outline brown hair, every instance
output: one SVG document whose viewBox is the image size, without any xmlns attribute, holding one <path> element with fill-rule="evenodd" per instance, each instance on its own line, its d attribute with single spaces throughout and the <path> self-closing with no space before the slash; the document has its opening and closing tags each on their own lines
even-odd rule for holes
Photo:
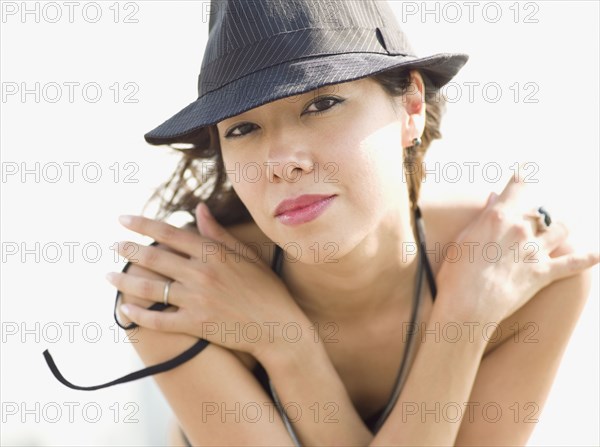
<svg viewBox="0 0 600 447">
<path fill-rule="evenodd" d="M 200 129 L 179 141 L 191 147 L 184 149 L 173 146 L 169 147 L 181 153 L 182 157 L 170 178 L 156 189 L 145 206 L 157 197 L 161 201 L 155 218 L 161 221 L 176 211 L 187 211 L 195 218 L 194 210 L 199 202 L 205 202 L 218 222 L 224 226 L 252 221 L 252 217 L 231 186 L 226 174 L 221 154 L 217 125 L 210 125 L 207 130 Z M 420 71 L 425 85 L 426 120 L 421 147 L 405 152 L 405 171 L 408 182 L 409 196 L 413 210 L 418 202 L 421 184 L 424 177 L 422 166 L 423 159 L 432 141 L 441 138 L 440 128 L 442 115 L 445 111 L 446 99 L 434 85 L 426 74 Z M 384 71 L 370 77 L 380 84 L 392 100 L 407 93 L 411 85 L 410 73 L 403 68 Z"/>
</svg>

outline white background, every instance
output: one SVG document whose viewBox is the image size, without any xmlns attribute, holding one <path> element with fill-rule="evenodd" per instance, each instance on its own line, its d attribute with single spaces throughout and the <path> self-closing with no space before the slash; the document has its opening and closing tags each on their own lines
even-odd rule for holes
<svg viewBox="0 0 600 447">
<path fill-rule="evenodd" d="M 63 19 L 51 24 L 57 9 L 47 9 L 36 24 L 35 15 L 3 15 L 1 37 L 1 78 L 3 91 L 15 83 L 31 88 L 56 82 L 63 87 L 63 98 L 53 104 L 54 89 L 39 98 L 2 95 L 1 150 L 3 172 L 16 164 L 18 169 L 48 166 L 47 178 L 54 177 L 53 161 L 63 168 L 61 179 L 54 183 L 34 176 L 2 175 L 2 242 L 47 247 L 46 258 L 56 257 L 53 242 L 64 249 L 58 262 L 10 255 L 3 249 L 1 296 L 2 323 L 2 403 L 23 403 L 31 413 L 3 414 L 2 445 L 157 445 L 166 443 L 166 427 L 171 414 L 152 377 L 94 392 L 74 391 L 55 381 L 41 354 L 48 347 L 66 378 L 79 385 L 101 384 L 143 367 L 132 347 L 114 337 L 123 338 L 123 330 L 116 331 L 112 316 L 115 289 L 103 278 L 108 271 L 120 271 L 125 262 L 116 259 L 110 245 L 122 239 L 150 242 L 118 225 L 119 214 L 139 214 L 154 188 L 169 177 L 178 157 L 144 142 L 143 135 L 197 98 L 196 85 L 208 29 L 207 2 L 153 2 L 119 3 L 120 18 L 115 24 L 112 2 L 101 2 L 102 18 L 95 24 L 82 17 L 83 1 L 76 7 L 73 23 L 69 23 L 67 6 L 58 1 Z M 466 4 L 455 2 L 463 16 L 454 24 L 457 9 L 438 2 L 439 16 L 404 15 L 399 1 L 392 4 L 419 55 L 452 51 L 470 54 L 470 60 L 454 81 L 461 98 L 450 104 L 443 122 L 443 140 L 432 144 L 427 166 L 455 162 L 464 168 L 462 182 L 430 181 L 423 188 L 423 197 L 433 201 L 461 195 L 483 201 L 490 191 L 500 192 L 510 176 L 509 166 L 518 161 L 532 161 L 539 167 L 538 184 L 531 184 L 532 204 L 541 203 L 571 228 L 571 241 L 579 251 L 598 250 L 598 78 L 598 2 L 528 2 L 498 4 L 503 16 L 494 24 L 495 8 L 483 12 L 486 2 L 477 3 L 472 22 Z M 598 427 L 598 270 L 595 266 L 592 292 L 566 351 L 552 390 L 528 445 L 599 445 Z M 467 180 L 464 162 L 495 162 L 503 168 L 503 176 L 496 184 L 482 179 L 480 168 L 473 183 Z M 81 85 L 96 82 L 102 87 L 102 98 L 94 103 L 83 99 Z M 83 180 L 81 167 L 93 161 L 103 169 L 97 183 Z M 97 242 L 103 251 L 97 263 L 85 261 L 82 245 Z M 85 421 L 82 406 L 92 403 L 103 412 L 97 424 Z M 489 83 L 500 86 L 502 98 L 495 103 L 483 96 L 481 87 Z M 123 95 L 133 91 L 122 86 L 129 82 L 137 84 L 136 103 L 124 103 Z M 88 322 L 102 329 L 96 344 L 92 327 L 84 340 L 82 328 Z M 533 103 L 525 103 L 523 96 L 534 91 L 524 87 L 529 81 L 537 86 Z M 66 82 L 78 82 L 73 103 L 69 102 Z M 73 183 L 68 180 L 67 162 L 78 162 Z M 466 82 L 480 82 L 470 102 Z M 80 243 L 69 263 L 67 242 Z M 116 104 L 110 86 L 118 82 L 121 95 Z M 122 23 L 135 6 L 137 23 Z M 67 330 L 68 322 L 78 323 L 71 343 Z M 63 412 L 56 423 L 49 422 L 57 405 Z M 66 402 L 78 404 L 70 422 Z M 513 84 L 519 83 L 520 98 L 515 102 Z M 119 177 L 115 183 L 113 164 L 119 163 Z M 64 330 L 54 344 L 56 324 Z M 126 415 L 133 413 L 138 422 L 126 423 Z M 126 183 L 123 176 L 131 174 L 136 183 Z M 135 161 L 137 173 L 124 166 Z M 412 3 L 422 13 L 423 2 Z M 94 17 L 94 9 L 88 9 L 88 19 Z M 521 12 L 515 24 L 515 9 Z"/>
</svg>

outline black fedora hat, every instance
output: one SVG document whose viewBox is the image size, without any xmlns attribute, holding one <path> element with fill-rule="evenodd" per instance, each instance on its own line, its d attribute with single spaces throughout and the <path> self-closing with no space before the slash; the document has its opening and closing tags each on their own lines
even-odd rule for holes
<svg viewBox="0 0 600 447">
<path fill-rule="evenodd" d="M 206 127 L 272 101 L 304 93 L 324 86 L 355 80 L 395 68 L 417 69 L 426 75 L 435 90 L 449 82 L 468 60 L 468 55 L 460 53 L 440 53 L 424 57 L 417 57 L 386 0 L 211 0 L 209 35 L 198 80 L 198 98 L 159 126 L 144 135 L 145 140 L 152 145 L 172 144 L 185 141 L 185 137 L 206 130 Z"/>
</svg>

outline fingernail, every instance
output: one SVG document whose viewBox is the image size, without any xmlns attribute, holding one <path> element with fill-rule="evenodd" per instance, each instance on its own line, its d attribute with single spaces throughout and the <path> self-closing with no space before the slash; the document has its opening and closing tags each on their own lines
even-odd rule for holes
<svg viewBox="0 0 600 447">
<path fill-rule="evenodd" d="M 122 215 L 118 217 L 120 223 L 124 225 L 130 225 L 132 222 L 132 216 L 128 215 Z"/>
<path fill-rule="evenodd" d="M 120 309 L 124 314 L 129 316 L 131 311 L 130 307 L 126 304 L 122 304 L 120 307 Z"/>
<path fill-rule="evenodd" d="M 112 282 L 116 276 L 114 273 L 110 272 L 105 275 L 105 277 L 108 281 Z"/>
</svg>

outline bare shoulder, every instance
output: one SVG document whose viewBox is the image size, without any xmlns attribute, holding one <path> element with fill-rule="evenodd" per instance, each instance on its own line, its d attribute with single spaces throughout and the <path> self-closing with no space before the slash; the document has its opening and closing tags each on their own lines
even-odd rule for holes
<svg viewBox="0 0 600 447">
<path fill-rule="evenodd" d="M 472 198 L 457 198 L 450 201 L 423 201 L 420 205 L 427 241 L 427 246 L 428 250 L 432 251 L 436 250 L 441 251 L 445 245 L 455 240 L 459 233 L 481 213 L 485 206 L 486 201 Z M 430 260 L 436 273 L 441 264 L 442 260 L 440 255 L 436 256 L 430 256 Z"/>
<path fill-rule="evenodd" d="M 587 271 L 578 275 L 558 281 L 562 285 L 556 286 L 552 283 L 549 287 L 543 289 L 519 309 L 498 324 L 497 328 L 489 338 L 490 342 L 486 347 L 484 354 L 486 356 L 514 334 L 516 328 L 520 330 L 532 321 L 537 321 L 548 313 L 549 298 L 545 303 L 542 297 L 548 294 L 548 290 L 557 287 L 562 289 L 562 295 L 570 295 L 570 300 L 559 299 L 551 306 L 559 312 L 573 312 L 578 315 L 586 300 L 589 291 L 590 273 Z M 421 209 L 426 233 L 428 254 L 435 276 L 444 261 L 443 256 L 443 245 L 453 242 L 464 227 L 474 220 L 485 207 L 485 200 L 480 201 L 473 199 L 458 199 L 450 202 L 422 202 Z M 562 244 L 549 255 L 553 257 L 573 253 L 573 248 L 566 239 Z"/>
<path fill-rule="evenodd" d="M 446 235 L 448 240 L 459 233 L 463 228 L 475 219 L 485 206 L 486 201 L 472 198 L 457 198 L 451 201 L 424 201 L 420 206 L 424 222 L 428 231 L 435 232 L 440 235 Z"/>
<path fill-rule="evenodd" d="M 451 201 L 423 201 L 420 205 L 426 232 L 428 248 L 435 249 L 435 242 L 439 243 L 441 247 L 448 243 L 455 241 L 458 234 L 482 212 L 485 207 L 487 199 L 481 200 L 470 198 L 458 198 Z M 574 248 L 568 239 L 562 242 L 554 251 L 550 253 L 551 258 L 574 252 Z"/>
</svg>

